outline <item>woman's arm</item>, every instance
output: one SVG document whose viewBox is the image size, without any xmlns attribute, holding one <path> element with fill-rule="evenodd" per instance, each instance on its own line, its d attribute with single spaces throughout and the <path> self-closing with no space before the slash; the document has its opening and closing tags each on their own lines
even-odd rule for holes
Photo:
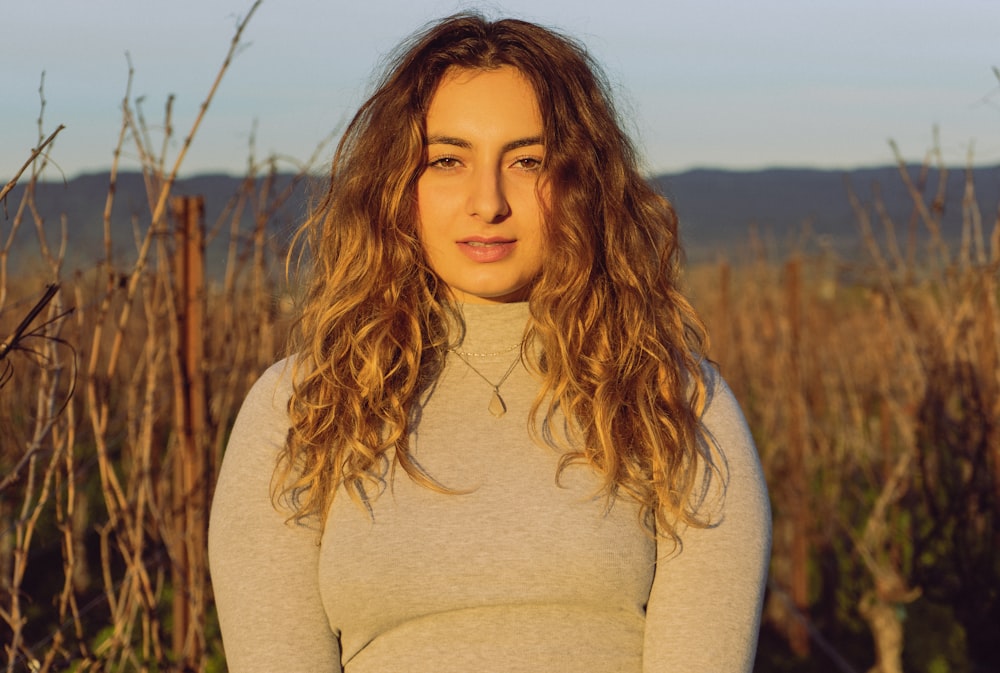
<svg viewBox="0 0 1000 673">
<path fill-rule="evenodd" d="M 268 370 L 251 389 L 237 417 L 223 462 L 212 506 L 209 530 L 209 560 L 229 673 L 308 673 L 341 671 L 339 641 L 331 630 L 320 599 L 317 568 L 319 554 L 318 533 L 314 528 L 286 522 L 288 514 L 274 510 L 270 495 L 270 483 L 277 455 L 284 443 L 288 427 L 286 407 L 290 392 L 290 368 L 281 363 Z"/>
<path fill-rule="evenodd" d="M 713 516 L 714 524 L 711 528 L 682 530 L 682 548 L 674 551 L 668 542 L 662 542 L 647 611 L 643 666 L 645 673 L 664 673 L 678 671 L 689 673 L 749 673 L 753 667 L 770 552 L 771 522 L 767 491 L 754 443 L 738 405 L 729 389 L 717 373 L 710 377 L 711 397 L 703 421 L 724 457 L 723 474 L 728 480 L 721 516 Z"/>
</svg>

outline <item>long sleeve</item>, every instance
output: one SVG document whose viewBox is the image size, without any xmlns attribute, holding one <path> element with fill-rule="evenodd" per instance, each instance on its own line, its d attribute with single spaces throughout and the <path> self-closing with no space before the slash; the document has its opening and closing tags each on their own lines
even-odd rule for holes
<svg viewBox="0 0 1000 673">
<path fill-rule="evenodd" d="M 280 363 L 268 370 L 251 389 L 238 415 L 223 462 L 212 506 L 209 530 L 209 563 L 226 655 L 230 673 L 324 673 L 341 671 L 339 641 L 331 630 L 321 602 L 318 580 L 319 545 L 315 528 L 286 523 L 287 515 L 274 509 L 269 489 L 277 455 L 285 441 L 288 425 L 286 407 L 290 392 L 289 368 Z"/>
<path fill-rule="evenodd" d="M 760 464 L 753 441 L 738 405 L 725 383 L 716 374 L 713 392 L 703 421 L 724 457 L 724 476 L 728 478 L 722 510 L 716 526 L 682 531 L 682 549 L 678 552 L 665 543 L 660 543 L 656 570 L 647 608 L 642 668 L 647 673 L 749 673 L 753 667 L 770 552 L 771 532 L 770 506 Z"/>
</svg>

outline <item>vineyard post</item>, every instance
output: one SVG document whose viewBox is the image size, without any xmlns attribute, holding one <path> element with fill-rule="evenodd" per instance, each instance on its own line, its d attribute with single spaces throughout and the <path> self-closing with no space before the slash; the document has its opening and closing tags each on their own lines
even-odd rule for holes
<svg viewBox="0 0 1000 673">
<path fill-rule="evenodd" d="M 205 355 L 204 324 L 205 317 L 204 240 L 204 199 L 198 195 L 173 197 L 172 205 L 176 221 L 175 269 L 179 347 L 180 376 L 175 378 L 176 434 L 179 440 L 173 479 L 174 538 L 178 546 L 173 558 L 173 650 L 184 670 L 200 670 L 204 649 L 205 582 L 206 563 L 207 487 L 206 481 L 208 424 L 207 397 L 204 363 Z"/>
</svg>

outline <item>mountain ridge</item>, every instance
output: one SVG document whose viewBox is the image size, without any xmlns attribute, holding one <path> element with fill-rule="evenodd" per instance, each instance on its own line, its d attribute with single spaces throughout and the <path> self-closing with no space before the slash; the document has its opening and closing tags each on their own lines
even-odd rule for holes
<svg viewBox="0 0 1000 673">
<path fill-rule="evenodd" d="M 752 228 L 772 242 L 779 255 L 806 241 L 820 242 L 845 254 L 857 254 L 861 237 L 847 191 L 851 188 L 869 213 L 877 231 L 882 231 L 873 205 L 880 197 L 900 236 L 905 236 L 913 220 L 914 206 L 897 166 L 884 166 L 844 170 L 801 168 L 772 168 L 753 171 L 704 168 L 652 176 L 649 182 L 673 203 L 680 220 L 681 236 L 690 262 L 741 255 Z M 40 181 L 36 186 L 36 202 L 51 246 L 58 244 L 57 233 L 65 220 L 74 265 L 86 267 L 103 257 L 103 215 L 110 182 L 110 173 L 84 173 L 64 182 Z M 151 209 L 141 172 L 124 172 L 117 176 L 111 221 L 116 260 L 126 261 L 135 253 L 133 226 L 148 227 Z M 938 169 L 930 169 L 921 179 L 920 166 L 906 166 L 907 175 L 924 190 L 923 203 L 942 215 L 942 234 L 947 241 L 957 241 L 961 238 L 965 169 L 946 167 L 944 178 Z M 232 220 L 222 220 L 245 178 L 219 173 L 207 173 L 177 180 L 172 191 L 176 195 L 202 195 L 206 200 L 206 227 L 227 232 Z M 310 196 L 322 189 L 323 177 L 315 176 L 296 184 L 289 199 L 275 210 L 268 223 L 271 244 L 280 249 L 287 244 L 294 230 L 307 214 Z M 1000 200 L 1000 165 L 972 168 L 976 198 L 987 234 L 992 230 Z M 11 250 L 12 264 L 32 265 L 38 245 L 31 222 L 24 222 Z M 26 185 L 17 184 L 0 210 L 0 240 L 5 240 Z M 252 226 L 253 204 L 245 203 L 240 228 L 245 233 Z M 294 176 L 287 174 L 276 175 L 272 194 L 288 188 Z M 210 246 L 210 263 L 220 263 L 219 240 Z M 935 200 L 940 184 L 945 184 L 944 199 Z M 924 226 L 918 222 L 915 231 L 924 232 Z"/>
</svg>

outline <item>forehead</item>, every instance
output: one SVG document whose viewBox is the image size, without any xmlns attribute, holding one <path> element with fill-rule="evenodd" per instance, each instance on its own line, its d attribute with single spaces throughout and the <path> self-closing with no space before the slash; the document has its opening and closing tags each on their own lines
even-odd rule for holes
<svg viewBox="0 0 1000 673">
<path fill-rule="evenodd" d="M 426 117 L 427 129 L 431 130 L 440 125 L 473 127 L 483 130 L 491 124 L 513 127 L 520 126 L 531 126 L 534 134 L 541 129 L 542 119 L 537 96 L 531 82 L 517 69 L 511 66 L 503 66 L 492 69 L 459 68 L 453 66 L 444 73 L 431 98 Z"/>
</svg>

